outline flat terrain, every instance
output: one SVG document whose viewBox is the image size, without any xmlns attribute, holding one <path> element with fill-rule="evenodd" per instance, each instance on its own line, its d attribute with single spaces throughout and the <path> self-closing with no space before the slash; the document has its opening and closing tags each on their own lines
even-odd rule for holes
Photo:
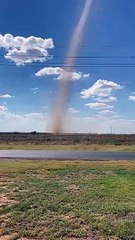
<svg viewBox="0 0 135 240">
<path fill-rule="evenodd" d="M 61 150 L 84 151 L 107 152 L 105 151 L 114 152 L 135 152 L 135 145 L 119 145 L 119 146 L 107 144 L 103 145 L 95 144 L 76 144 L 72 145 L 68 144 L 69 145 L 51 144 L 44 144 L 38 145 L 40 144 L 36 144 L 24 143 L 26 144 L 20 143 L 9 143 L 7 144 L 0 144 L 0 150 Z"/>
<path fill-rule="evenodd" d="M 46 133 L 38 133 L 34 132 L 32 133 L 0 133 L 0 149 L 10 149 L 41 150 L 65 150 L 98 151 L 135 151 L 135 134 L 130 135 L 126 134 L 121 135 L 109 134 L 64 134 L 58 135 Z"/>
<path fill-rule="evenodd" d="M 77 240 L 81 239 L 92 240 L 135 240 L 135 162 L 131 161 L 117 162 L 87 162 L 75 161 L 71 162 L 63 161 L 0 161 L 0 240 L 9 240 L 14 239 L 33 240 L 37 239 L 42 240 Z"/>
</svg>

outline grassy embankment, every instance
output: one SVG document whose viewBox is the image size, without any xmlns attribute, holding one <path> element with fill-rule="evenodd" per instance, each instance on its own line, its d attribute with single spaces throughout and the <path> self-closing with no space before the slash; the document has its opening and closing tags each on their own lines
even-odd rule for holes
<svg viewBox="0 0 135 240">
<path fill-rule="evenodd" d="M 45 145 L 32 144 L 26 143 L 28 144 L 0 144 L 0 150 L 24 150 L 22 149 L 27 150 L 71 150 L 88 151 L 135 151 L 135 145 L 112 145 L 108 144 L 104 145 L 98 144 L 78 144 L 70 145 L 72 144 L 66 145 L 60 145 L 48 144 L 50 145 L 44 144 Z"/>
<path fill-rule="evenodd" d="M 24 239 L 57 240 L 77 240 L 81 239 L 94 240 L 98 239 L 103 240 L 107 239 L 112 240 L 120 239 L 125 240 L 135 240 L 135 161 L 101 162 L 82 162 L 76 161 L 70 162 L 66 161 L 62 162 L 54 161 L 0 161 L 0 222 L 1 226 L 0 231 L 0 240 L 19 239 Z"/>
</svg>

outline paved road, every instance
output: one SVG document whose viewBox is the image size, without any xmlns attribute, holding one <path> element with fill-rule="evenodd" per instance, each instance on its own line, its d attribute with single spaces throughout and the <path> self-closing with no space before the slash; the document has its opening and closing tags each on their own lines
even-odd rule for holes
<svg viewBox="0 0 135 240">
<path fill-rule="evenodd" d="M 0 159 L 31 159 L 50 160 L 135 160 L 135 152 L 92 152 L 74 151 L 63 151 L 59 150 L 55 151 L 45 150 L 0 150 Z"/>
</svg>

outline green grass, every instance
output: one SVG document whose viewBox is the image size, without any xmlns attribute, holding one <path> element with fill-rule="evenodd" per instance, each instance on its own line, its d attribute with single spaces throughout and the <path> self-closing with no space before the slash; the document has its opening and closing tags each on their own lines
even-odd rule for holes
<svg viewBox="0 0 135 240">
<path fill-rule="evenodd" d="M 108 144 L 104 145 L 96 144 L 84 144 L 62 145 L 55 145 L 51 144 L 47 145 L 29 144 L 14 144 L 10 143 L 12 144 L 1 144 L 0 146 L 0 150 L 4 149 L 6 150 L 10 150 L 14 149 L 19 150 L 17 149 L 32 150 L 72 150 L 89 151 L 135 151 L 135 145 L 112 145 Z"/>
<path fill-rule="evenodd" d="M 0 161 L 0 196 L 5 196 L 7 202 L 1 206 L 0 211 L 1 234 L 5 235 L 17 233 L 16 239 L 24 237 L 31 239 L 63 240 L 88 239 L 116 240 L 120 239 L 125 240 L 135 240 L 135 161 L 96 162 L 68 161 L 61 162 L 57 161 Z"/>
</svg>

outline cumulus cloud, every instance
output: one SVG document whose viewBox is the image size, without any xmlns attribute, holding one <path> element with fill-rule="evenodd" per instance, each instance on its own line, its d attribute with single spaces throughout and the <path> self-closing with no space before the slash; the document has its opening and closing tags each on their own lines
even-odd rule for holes
<svg viewBox="0 0 135 240">
<path fill-rule="evenodd" d="M 90 77 L 90 76 L 89 72 L 88 74 L 84 74 L 83 77 L 86 78 Z"/>
<path fill-rule="evenodd" d="M 135 101 L 135 96 L 129 96 L 129 100 L 131 101 Z"/>
<path fill-rule="evenodd" d="M 67 72 L 63 69 L 59 67 L 46 67 L 40 70 L 35 74 L 37 77 L 48 76 L 56 76 L 56 79 L 59 80 L 78 80 L 82 78 L 86 78 L 90 76 L 89 74 L 84 74 L 80 72 Z"/>
<path fill-rule="evenodd" d="M 98 113 L 105 115 L 111 115 L 116 114 L 116 112 L 109 110 L 105 109 L 107 110 L 104 110 Z"/>
<path fill-rule="evenodd" d="M 0 105 L 0 112 L 3 112 L 7 110 L 7 107 L 4 105 Z"/>
<path fill-rule="evenodd" d="M 91 109 L 104 109 L 113 108 L 113 106 L 109 105 L 108 104 L 99 102 L 94 102 L 96 103 L 89 103 L 84 105 L 87 106 Z"/>
<path fill-rule="evenodd" d="M 9 95 L 11 94 L 2 94 L 4 95 L 0 95 L 0 98 L 13 98 L 14 96 Z"/>
<path fill-rule="evenodd" d="M 108 103 L 117 101 L 117 97 L 113 96 L 108 96 L 110 97 L 104 97 L 106 98 L 101 97 L 95 98 L 96 101 L 101 102 Z"/>
<path fill-rule="evenodd" d="M 48 49 L 52 49 L 54 46 L 54 44 L 52 38 L 44 39 L 39 37 L 29 36 L 31 37 L 27 37 L 17 36 L 15 37 L 11 34 L 0 35 L 0 48 L 5 48 L 6 52 L 5 58 L 12 61 L 17 65 L 23 65 L 27 63 L 37 62 L 36 61 L 42 62 L 46 61 L 49 56 Z"/>
<path fill-rule="evenodd" d="M 98 97 L 105 98 L 109 97 L 112 93 L 114 91 L 119 89 L 123 89 L 121 88 L 123 87 L 114 82 L 106 80 L 103 80 L 99 79 L 93 86 L 87 89 L 85 89 L 79 94 L 81 94 L 81 98 L 86 99 L 93 96 Z"/>
<path fill-rule="evenodd" d="M 72 107 L 68 109 L 68 112 L 74 114 L 79 113 L 81 111 L 74 109 L 76 108 L 72 108 Z"/>
</svg>

